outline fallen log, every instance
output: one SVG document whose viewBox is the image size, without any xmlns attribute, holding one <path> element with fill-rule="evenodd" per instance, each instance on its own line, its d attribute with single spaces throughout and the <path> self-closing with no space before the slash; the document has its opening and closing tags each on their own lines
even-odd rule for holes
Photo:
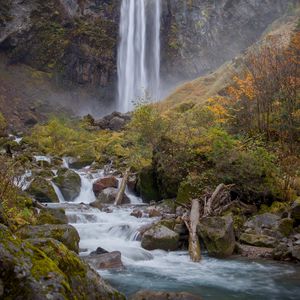
<svg viewBox="0 0 300 300">
<path fill-rule="evenodd" d="M 199 262 L 201 259 L 201 253 L 199 239 L 197 233 L 197 226 L 199 223 L 200 214 L 199 210 L 200 210 L 199 200 L 197 199 L 193 199 L 192 202 L 192 207 L 190 212 L 189 221 L 185 220 L 184 221 L 189 232 L 189 254 L 193 262 Z"/>
<path fill-rule="evenodd" d="M 130 175 L 130 168 L 128 168 L 124 174 L 124 176 L 123 176 L 119 190 L 116 196 L 114 205 L 119 206 L 117 205 L 121 205 L 123 200 L 127 183 L 129 175 Z"/>
</svg>

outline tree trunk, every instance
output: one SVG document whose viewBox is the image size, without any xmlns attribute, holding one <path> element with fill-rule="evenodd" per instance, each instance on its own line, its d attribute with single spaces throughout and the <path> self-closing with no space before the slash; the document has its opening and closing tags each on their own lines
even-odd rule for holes
<svg viewBox="0 0 300 300">
<path fill-rule="evenodd" d="M 130 168 L 128 168 L 125 173 L 121 182 L 120 188 L 115 199 L 115 201 L 114 205 L 121 205 L 123 200 L 126 187 L 128 179 L 130 172 Z"/>
<path fill-rule="evenodd" d="M 192 201 L 192 206 L 189 219 L 189 225 L 188 222 L 185 222 L 187 227 L 188 227 L 189 233 L 189 253 L 192 261 L 195 262 L 199 262 L 201 259 L 201 253 L 199 239 L 197 233 L 197 226 L 199 223 L 200 214 L 199 210 L 200 208 L 199 204 L 199 200 L 195 199 L 193 200 Z"/>
</svg>

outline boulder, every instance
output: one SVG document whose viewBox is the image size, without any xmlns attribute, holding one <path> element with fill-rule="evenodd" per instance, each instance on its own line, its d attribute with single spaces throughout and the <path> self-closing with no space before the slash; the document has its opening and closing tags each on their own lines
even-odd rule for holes
<svg viewBox="0 0 300 300">
<path fill-rule="evenodd" d="M 40 209 L 38 214 L 36 218 L 37 220 L 37 225 L 50 224 L 68 224 L 68 219 L 65 213 L 65 210 L 61 208 L 42 208 L 44 209 Z"/>
<path fill-rule="evenodd" d="M 8 228 L 0 224 L 0 264 L 1 268 L 0 277 L 3 286 L 1 299 L 74 299 L 72 295 L 73 293 L 68 283 L 68 278 L 50 258 L 46 256 L 46 254 L 26 241 L 24 241 L 12 235 Z"/>
<path fill-rule="evenodd" d="M 118 188 L 118 181 L 115 177 L 111 176 L 109 177 L 102 178 L 96 181 L 93 185 L 93 191 L 96 197 L 105 189 L 108 188 Z"/>
<path fill-rule="evenodd" d="M 79 252 L 79 242 L 80 238 L 78 232 L 73 226 L 69 225 L 45 225 L 35 226 L 27 225 L 18 230 L 17 234 L 20 238 L 25 239 L 49 238 L 55 239 L 61 242 L 71 250 L 77 253 Z"/>
<path fill-rule="evenodd" d="M 249 228 L 253 230 L 253 232 L 258 233 L 262 233 L 262 230 L 265 229 L 273 229 L 277 227 L 277 224 L 280 219 L 280 217 L 274 214 L 269 213 L 265 213 L 263 214 L 254 216 L 247 221 L 244 225 L 245 228 Z"/>
<path fill-rule="evenodd" d="M 277 226 L 278 230 L 283 236 L 287 237 L 291 234 L 293 230 L 293 226 L 294 222 L 293 219 L 289 218 L 285 218 L 278 221 Z"/>
<path fill-rule="evenodd" d="M 61 169 L 60 171 L 59 169 L 57 176 L 53 180 L 60 190 L 65 200 L 69 202 L 73 201 L 79 196 L 81 188 L 81 180 L 79 175 L 75 172 L 71 170 L 67 169 Z"/>
<path fill-rule="evenodd" d="M 117 251 L 113 251 L 113 252 L 97 254 L 98 253 L 92 253 L 88 256 L 83 259 L 87 262 L 97 270 L 102 269 L 120 269 L 124 268 L 121 258 L 121 252 Z"/>
<path fill-rule="evenodd" d="M 273 248 L 275 247 L 277 243 L 277 239 L 273 237 L 266 235 L 260 234 L 262 235 L 256 234 L 243 233 L 240 237 L 240 242 L 250 245 L 256 246 L 259 247 Z"/>
<path fill-rule="evenodd" d="M 162 215 L 161 211 L 157 208 L 153 206 L 151 206 L 147 208 L 147 213 L 148 213 L 150 218 L 158 217 L 162 216 Z"/>
<path fill-rule="evenodd" d="M 295 201 L 294 202 L 291 207 L 291 217 L 297 221 L 300 221 L 300 198 L 299 198 Z"/>
<path fill-rule="evenodd" d="M 269 248 L 262 247 L 258 247 L 247 245 L 237 243 L 236 245 L 236 249 L 237 253 L 244 257 L 251 258 L 249 259 L 267 258 L 271 258 L 273 254 L 273 249 Z"/>
<path fill-rule="evenodd" d="M 118 191 L 118 189 L 114 188 L 106 188 L 99 194 L 97 198 L 101 203 L 106 204 L 113 204 L 115 201 Z M 123 204 L 130 203 L 130 200 L 126 194 L 124 194 L 123 200 Z"/>
<path fill-rule="evenodd" d="M 41 177 L 36 177 L 31 183 L 29 189 L 27 190 L 29 194 L 33 196 L 36 200 L 42 203 L 56 203 L 60 202 L 53 187 L 50 181 L 47 180 Z"/>
<path fill-rule="evenodd" d="M 152 167 L 146 167 L 142 169 L 138 175 L 137 190 L 140 195 L 145 202 L 156 201 L 160 200 L 160 197 L 154 171 Z"/>
<path fill-rule="evenodd" d="M 90 203 L 89 205 L 94 208 L 98 208 L 100 210 L 104 209 L 103 208 L 103 202 L 101 200 L 97 199 L 96 200 Z"/>
<path fill-rule="evenodd" d="M 130 215 L 135 217 L 138 218 L 142 218 L 143 214 L 143 212 L 142 211 L 138 209 L 134 209 L 131 213 Z"/>
<path fill-rule="evenodd" d="M 50 238 L 48 239 L 30 239 L 28 242 L 45 253 L 67 277 L 68 283 L 72 292 L 72 299 L 120 299 L 124 299 L 123 296 L 107 284 L 104 281 L 89 265 L 76 254 L 68 249 L 64 244 L 56 240 Z"/>
<path fill-rule="evenodd" d="M 99 246 L 96 250 L 91 252 L 90 255 L 98 255 L 110 253 L 108 251 L 100 247 Z"/>
<path fill-rule="evenodd" d="M 154 300 L 152 299 L 159 300 L 202 300 L 202 298 L 198 296 L 185 292 L 164 292 L 158 291 L 160 292 L 154 291 L 140 291 L 130 297 L 130 300 Z"/>
<path fill-rule="evenodd" d="M 144 233 L 142 237 L 141 245 L 144 249 L 148 250 L 152 250 L 159 249 L 167 251 L 174 251 L 178 249 L 179 243 L 179 235 L 165 226 L 158 224 L 157 224 L 145 232 Z"/>
<path fill-rule="evenodd" d="M 209 255 L 223 258 L 232 255 L 235 247 L 235 238 L 233 226 L 233 221 L 231 216 L 227 216 L 225 217 L 210 217 L 202 218 L 197 228 L 197 232 L 200 237 L 204 242 L 206 248 L 209 254 Z"/>
<path fill-rule="evenodd" d="M 278 260 L 284 261 L 291 260 L 292 258 L 292 248 L 285 242 L 281 242 L 276 245 L 272 252 L 272 255 L 273 259 Z"/>
<path fill-rule="evenodd" d="M 293 245 L 292 252 L 292 257 L 298 260 L 300 260 L 300 245 L 295 245 L 294 247 Z"/>
<path fill-rule="evenodd" d="M 128 178 L 127 185 L 128 189 L 132 192 L 135 192 L 136 190 L 137 181 L 137 177 L 134 173 L 132 176 L 131 174 Z"/>
</svg>

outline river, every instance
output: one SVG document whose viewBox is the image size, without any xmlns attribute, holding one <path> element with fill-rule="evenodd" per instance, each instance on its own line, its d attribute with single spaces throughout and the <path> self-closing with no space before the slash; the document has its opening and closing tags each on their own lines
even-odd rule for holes
<svg viewBox="0 0 300 300">
<path fill-rule="evenodd" d="M 204 299 L 224 300 L 235 299 L 255 300 L 276 299 L 280 300 L 289 299 L 299 299 L 300 291 L 300 269 L 298 265 L 278 263 L 270 261 L 252 261 L 240 258 L 222 259 L 211 258 L 204 254 L 203 260 L 199 263 L 190 262 L 187 251 L 167 252 L 159 250 L 149 251 L 142 249 L 138 238 L 137 229 L 144 225 L 154 222 L 156 219 L 144 218 L 136 218 L 129 215 L 136 206 L 143 205 L 142 200 L 129 193 L 132 204 L 119 207 L 110 207 L 110 212 L 104 212 L 89 206 L 88 203 L 94 201 L 95 197 L 92 191 L 93 182 L 103 176 L 103 172 L 91 173 L 83 171 L 78 173 L 82 181 L 81 193 L 74 203 L 60 203 L 56 206 L 65 207 L 70 223 L 76 227 L 81 238 L 80 245 L 82 256 L 86 255 L 100 246 L 109 251 L 121 251 L 125 269 L 121 271 L 113 271 L 99 270 L 100 275 L 108 281 L 115 287 L 128 296 L 142 289 L 170 291 L 185 291 L 200 295 Z"/>
</svg>

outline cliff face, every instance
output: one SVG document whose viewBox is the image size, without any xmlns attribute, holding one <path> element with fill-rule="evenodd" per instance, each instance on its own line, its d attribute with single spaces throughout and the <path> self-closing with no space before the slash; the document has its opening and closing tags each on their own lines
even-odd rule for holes
<svg viewBox="0 0 300 300">
<path fill-rule="evenodd" d="M 0 0 L 0 55 L 6 59 L 0 62 L 5 66 L 8 73 L 11 66 L 17 66 L 21 64 L 46 73 L 54 85 L 58 85 L 65 91 L 70 85 L 73 94 L 69 94 L 67 98 L 74 99 L 74 87 L 93 92 L 91 97 L 94 102 L 110 103 L 110 108 L 106 104 L 96 114 L 104 114 L 114 109 L 117 75 L 117 49 L 121 0 Z M 245 49 L 255 41 L 273 20 L 284 14 L 289 5 L 297 0 L 162 0 L 161 49 L 161 69 L 163 81 L 162 86 L 167 85 L 173 86 L 180 81 L 195 78 L 202 74 L 210 72 Z M 23 93 L 24 86 L 18 85 L 18 80 L 13 80 L 11 71 L 9 84 L 2 74 L 0 78 L 3 86 L 7 86 L 6 90 L 19 90 L 18 96 Z M 38 94 L 39 91 L 30 90 L 27 94 L 25 103 L 30 103 L 31 94 Z M 83 96 L 77 96 L 87 102 L 88 96 L 82 91 Z"/>
<path fill-rule="evenodd" d="M 191 79 L 214 70 L 226 61 L 234 57 L 257 40 L 270 23 L 282 15 L 288 8 L 292 9 L 292 5 L 293 1 L 285 0 L 192 0 L 188 1 L 174 0 L 163 1 L 163 22 L 162 27 L 163 57 L 162 61 L 165 62 L 162 67 L 163 77 L 170 81 L 179 79 Z"/>
<path fill-rule="evenodd" d="M 79 84 L 89 84 L 97 86 L 107 86 L 115 80 L 116 68 L 116 50 L 118 30 L 119 1 L 79 0 L 51 0 L 47 1 L 39 0 L 0 0 L 0 5 L 5 8 L 1 11 L 0 22 L 0 46 L 3 51 L 7 52 L 11 63 L 24 63 L 40 70 L 58 73 L 63 78 Z"/>
</svg>

